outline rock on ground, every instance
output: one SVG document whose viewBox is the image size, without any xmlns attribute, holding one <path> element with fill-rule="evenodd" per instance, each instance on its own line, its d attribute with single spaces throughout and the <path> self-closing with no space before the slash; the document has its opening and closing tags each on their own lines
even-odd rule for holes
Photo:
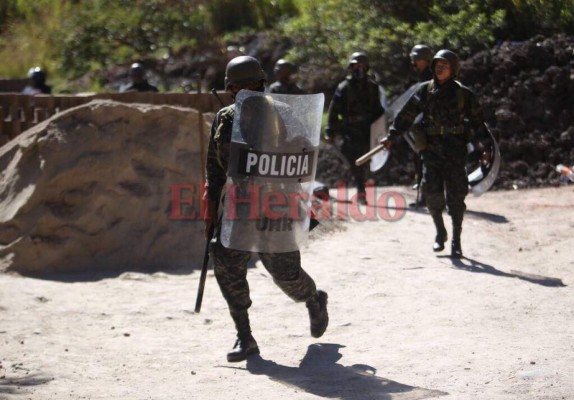
<svg viewBox="0 0 574 400">
<path fill-rule="evenodd" d="M 122 270 L 189 266 L 201 260 L 204 243 L 201 221 L 178 217 L 177 212 L 186 217 L 199 212 L 198 200 L 210 120 L 194 110 L 175 107 L 96 101 L 58 114 L 26 132 L 0 149 L 0 271 L 14 271 L 22 273 L 80 271 L 107 269 Z M 173 193 L 195 201 L 193 205 L 172 203 Z M 177 185 L 186 185 L 186 189 L 180 189 Z"/>
</svg>

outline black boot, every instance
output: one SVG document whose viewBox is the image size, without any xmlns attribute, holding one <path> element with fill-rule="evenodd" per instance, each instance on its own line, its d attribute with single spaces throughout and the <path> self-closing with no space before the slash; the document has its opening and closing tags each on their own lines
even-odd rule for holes
<svg viewBox="0 0 574 400">
<path fill-rule="evenodd" d="M 249 319 L 247 311 L 236 314 L 232 313 L 232 317 L 235 323 L 237 331 L 237 339 L 233 348 L 230 352 L 227 353 L 227 362 L 239 362 L 245 360 L 251 355 L 260 353 L 258 346 L 251 333 Z"/>
<path fill-rule="evenodd" d="M 306 301 L 306 305 L 308 309 L 310 321 L 310 326 L 311 336 L 318 338 L 323 335 L 327 328 L 329 320 L 327 309 L 327 302 L 328 296 L 326 292 L 318 290 L 315 295 Z"/>
<path fill-rule="evenodd" d="M 460 240 L 462 228 L 460 227 L 454 227 L 453 230 L 453 238 L 451 244 L 451 257 L 456 258 L 462 258 L 463 255 L 461 247 L 461 238 Z"/>
<path fill-rule="evenodd" d="M 435 241 L 433 245 L 433 252 L 439 252 L 444 250 L 444 244 L 447 239 L 447 233 L 442 216 L 442 214 L 437 214 L 439 215 L 433 216 L 433 221 L 437 232 L 435 237 Z"/>
</svg>

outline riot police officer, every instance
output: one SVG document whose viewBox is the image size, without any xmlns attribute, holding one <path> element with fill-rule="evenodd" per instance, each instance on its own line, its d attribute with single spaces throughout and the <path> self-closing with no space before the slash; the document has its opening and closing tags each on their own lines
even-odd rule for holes
<svg viewBox="0 0 574 400">
<path fill-rule="evenodd" d="M 284 59 L 280 59 L 275 63 L 274 70 L 274 74 L 276 78 L 276 82 L 275 82 L 269 86 L 269 93 L 288 94 L 304 94 L 303 90 L 297 86 L 297 84 L 292 81 L 292 75 L 296 73 L 298 69 L 297 65 Z"/>
<path fill-rule="evenodd" d="M 427 81 L 432 79 L 432 72 L 430 66 L 433 56 L 432 50 L 427 45 L 423 44 L 417 44 L 410 51 L 409 55 L 413 68 L 417 74 L 419 78 L 419 82 Z"/>
<path fill-rule="evenodd" d="M 52 90 L 52 87 L 46 84 L 47 75 L 45 71 L 40 67 L 31 67 L 28 73 L 29 84 L 23 89 L 22 94 L 34 95 L 39 94 L 51 94 Z"/>
<path fill-rule="evenodd" d="M 252 252 L 223 247 L 220 229 L 222 222 L 218 214 L 220 201 L 224 195 L 224 188 L 227 178 L 233 122 L 235 115 L 235 103 L 220 110 L 214 118 L 211 130 L 206 167 L 206 186 L 207 208 L 205 219 L 205 230 L 207 239 L 214 228 L 215 232 L 210 245 L 210 256 L 213 261 L 215 275 L 219 286 L 226 301 L 237 332 L 237 339 L 234 347 L 227 355 L 227 361 L 232 362 L 241 361 L 254 354 L 259 354 L 259 348 L 251 332 L 248 310 L 252 303 L 250 298 L 247 277 L 247 265 L 252 255 Z M 312 337 L 321 337 L 328 326 L 327 293 L 317 289 L 314 281 L 301 267 L 299 250 L 279 253 L 259 253 L 259 257 L 277 285 L 294 301 L 305 302 L 309 313 Z M 225 87 L 235 97 L 242 90 L 247 90 L 263 92 L 265 88 L 266 75 L 257 59 L 249 56 L 234 57 L 226 66 Z"/>
<path fill-rule="evenodd" d="M 386 112 L 380 102 L 379 86 L 368 74 L 370 66 L 367 54 L 363 52 L 355 52 L 350 57 L 347 67 L 350 74 L 339 84 L 329 106 L 327 126 L 325 132 L 325 140 L 329 143 L 334 143 L 335 136 L 339 134 L 343 136 L 342 152 L 349 162 L 360 202 L 366 203 L 365 183 L 366 175 L 366 166 L 355 166 L 355 160 L 370 150 L 370 134 L 371 124 Z"/>
<path fill-rule="evenodd" d="M 144 66 L 140 63 L 133 63 L 130 68 L 129 73 L 130 78 L 131 82 L 124 86 L 120 87 L 120 92 L 157 92 L 159 91 L 157 87 L 150 84 L 145 77 L 145 70 Z"/>
<path fill-rule="evenodd" d="M 432 249 L 437 252 L 444 250 L 444 244 L 447 239 L 447 231 L 444 225 L 442 214 L 446 205 L 452 220 L 451 256 L 458 258 L 462 257 L 461 241 L 462 223 L 466 206 L 464 201 L 468 191 L 468 180 L 465 168 L 467 157 L 467 145 L 472 142 L 479 146 L 481 140 L 488 138 L 484 122 L 484 116 L 478 100 L 472 91 L 456 80 L 460 67 L 459 57 L 453 52 L 444 48 L 435 54 L 431 63 L 433 79 L 422 84 L 399 113 L 389 131 L 389 135 L 380 142 L 390 148 L 402 133 L 410 128 L 416 116 L 422 112 L 423 116 L 420 133 L 416 138 L 418 148 L 422 148 L 423 172 L 422 187 L 425 195 L 428 209 L 432 217 L 436 230 L 435 242 Z"/>
</svg>

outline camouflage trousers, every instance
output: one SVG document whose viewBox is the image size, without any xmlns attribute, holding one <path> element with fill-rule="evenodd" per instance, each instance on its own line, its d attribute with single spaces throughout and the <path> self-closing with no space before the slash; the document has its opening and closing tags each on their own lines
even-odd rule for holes
<svg viewBox="0 0 574 400">
<path fill-rule="evenodd" d="M 464 200 L 468 192 L 468 180 L 465 168 L 465 158 L 455 159 L 446 158 L 438 154 L 430 152 L 424 152 L 423 157 L 423 178 L 422 183 L 423 193 L 426 199 L 426 204 L 432 216 L 440 215 L 447 206 L 453 221 L 453 225 L 460 227 L 466 207 Z"/>
<path fill-rule="evenodd" d="M 232 314 L 247 310 L 252 304 L 249 292 L 249 285 L 247 279 L 247 267 L 253 253 L 245 251 L 230 249 L 223 246 L 217 236 L 210 244 L 210 256 L 213 261 L 216 280 Z M 314 280 L 301 268 L 300 251 L 282 253 L 258 253 L 263 265 L 272 277 L 275 284 L 294 301 L 301 302 L 308 300 L 316 293 L 316 286 Z"/>
</svg>

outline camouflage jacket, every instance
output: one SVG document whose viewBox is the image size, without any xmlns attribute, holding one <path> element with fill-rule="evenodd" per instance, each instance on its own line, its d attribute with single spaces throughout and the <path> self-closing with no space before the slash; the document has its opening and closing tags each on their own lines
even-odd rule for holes
<svg viewBox="0 0 574 400">
<path fill-rule="evenodd" d="M 216 115 L 212 124 L 208 148 L 206 166 L 206 186 L 208 199 L 214 201 L 219 202 L 222 191 L 227 179 L 227 170 L 229 158 L 229 153 L 232 134 L 233 121 L 235 112 L 235 103 L 220 110 Z"/>
<path fill-rule="evenodd" d="M 440 152 L 444 146 L 465 149 L 467 143 L 486 139 L 488 134 L 484 125 L 484 118 L 482 109 L 476 97 L 472 91 L 454 79 L 439 86 L 434 80 L 423 82 L 397 115 L 390 129 L 391 139 L 396 140 L 401 134 L 410 129 L 417 116 L 422 112 L 422 121 L 417 125 L 426 138 L 428 145 L 426 150 Z M 461 150 L 464 154 L 467 150 Z"/>
<path fill-rule="evenodd" d="M 329 107 L 326 134 L 329 137 L 334 137 L 336 133 L 346 134 L 346 130 L 350 127 L 357 127 L 364 131 L 364 139 L 368 140 L 370 132 L 368 129 L 372 123 L 380 117 L 385 111 L 380 102 L 379 87 L 376 82 L 370 79 L 357 79 L 348 77 L 339 84 Z"/>
</svg>

